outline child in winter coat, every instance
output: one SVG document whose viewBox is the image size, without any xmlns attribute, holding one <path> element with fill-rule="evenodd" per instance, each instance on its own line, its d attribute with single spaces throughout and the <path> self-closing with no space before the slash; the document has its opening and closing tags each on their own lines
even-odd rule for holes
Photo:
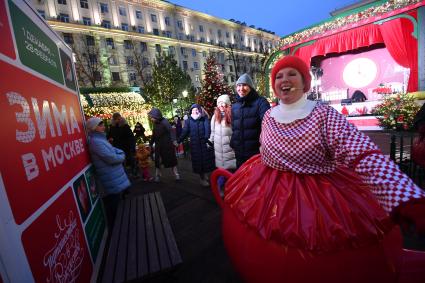
<svg viewBox="0 0 425 283">
<path fill-rule="evenodd" d="M 149 169 L 150 163 L 150 156 L 151 152 L 150 149 L 143 144 L 139 144 L 137 148 L 136 155 L 136 159 L 138 163 L 138 166 L 140 170 L 140 173 L 144 181 L 150 181 L 153 179 L 150 175 Z"/>
</svg>

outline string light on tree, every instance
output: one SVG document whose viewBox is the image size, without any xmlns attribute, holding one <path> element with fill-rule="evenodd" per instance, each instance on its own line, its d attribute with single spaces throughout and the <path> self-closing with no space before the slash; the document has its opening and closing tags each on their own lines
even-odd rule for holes
<svg viewBox="0 0 425 283">
<path fill-rule="evenodd" d="M 232 90 L 228 84 L 224 81 L 224 77 L 220 70 L 219 66 L 216 62 L 214 57 L 211 56 L 207 58 L 207 61 L 204 65 L 204 69 L 203 71 L 205 75 L 202 84 L 202 88 L 199 96 L 197 100 L 199 104 L 203 106 L 210 116 L 212 116 L 216 102 L 217 98 L 222 94 L 231 94 Z"/>
</svg>

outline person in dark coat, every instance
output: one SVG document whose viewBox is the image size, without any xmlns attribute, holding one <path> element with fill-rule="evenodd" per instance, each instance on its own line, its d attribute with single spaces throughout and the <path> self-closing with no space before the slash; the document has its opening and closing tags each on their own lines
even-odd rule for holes
<svg viewBox="0 0 425 283">
<path fill-rule="evenodd" d="M 139 122 L 137 122 L 135 126 L 133 131 L 136 141 L 136 142 L 140 143 L 145 141 L 145 129 L 141 123 Z"/>
<path fill-rule="evenodd" d="M 131 129 L 124 117 L 122 117 L 120 113 L 115 113 L 112 115 L 111 124 L 107 138 L 111 142 L 113 146 L 118 148 L 124 151 L 126 158 L 125 165 L 130 168 L 132 174 L 137 176 L 137 170 L 135 162 L 136 141 Z"/>
<path fill-rule="evenodd" d="M 236 90 L 238 95 L 237 102 L 233 104 L 231 113 L 232 119 L 232 135 L 230 145 L 235 152 L 237 169 L 247 160 L 254 155 L 259 153 L 260 144 L 259 139 L 261 131 L 261 125 L 264 114 L 270 107 L 269 102 L 258 94 L 254 87 L 253 81 L 248 74 L 242 74 L 236 83 Z"/>
<path fill-rule="evenodd" d="M 153 122 L 153 129 L 152 136 L 150 142 L 150 148 L 154 145 L 155 173 L 155 182 L 159 182 L 161 174 L 161 164 L 166 168 L 172 168 L 176 180 L 180 180 L 180 176 L 177 167 L 177 160 L 175 152 L 175 136 L 172 135 L 171 126 L 167 119 L 163 118 L 162 114 L 160 110 L 156 108 L 152 108 L 152 109 L 148 114 L 150 118 Z"/>
<path fill-rule="evenodd" d="M 213 171 L 215 167 L 214 151 L 212 143 L 209 141 L 210 133 L 210 122 L 207 117 L 203 113 L 201 106 L 197 104 L 192 104 L 190 111 L 191 115 L 185 122 L 182 132 L 177 142 L 181 144 L 186 137 L 190 136 L 190 143 L 192 166 L 193 172 L 200 174 L 200 182 L 202 186 L 209 186 L 207 173 Z"/>
</svg>

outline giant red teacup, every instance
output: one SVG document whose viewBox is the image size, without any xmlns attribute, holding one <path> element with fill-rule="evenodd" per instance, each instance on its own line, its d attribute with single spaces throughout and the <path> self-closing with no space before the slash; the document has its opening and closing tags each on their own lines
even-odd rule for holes
<svg viewBox="0 0 425 283">
<path fill-rule="evenodd" d="M 233 176 L 228 170 L 216 169 L 211 176 L 212 193 L 222 209 L 222 231 L 224 243 L 229 256 L 234 267 L 245 282 L 339 282 L 423 282 L 425 274 L 425 253 L 413 251 L 403 250 L 400 229 L 396 225 L 379 243 L 359 248 L 345 249 L 328 253 L 317 253 L 287 246 L 283 243 L 265 239 L 253 228 L 239 220 L 231 207 L 231 203 L 226 202 L 226 197 L 221 198 L 217 184 L 218 177 L 222 176 L 228 179 L 227 186 L 230 182 Z M 225 188 L 225 196 L 229 188 Z"/>
</svg>

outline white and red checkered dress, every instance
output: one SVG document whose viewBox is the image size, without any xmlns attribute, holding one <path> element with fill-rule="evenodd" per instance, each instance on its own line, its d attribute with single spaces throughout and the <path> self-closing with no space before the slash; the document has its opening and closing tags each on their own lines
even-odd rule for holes
<svg viewBox="0 0 425 283">
<path fill-rule="evenodd" d="M 260 139 L 263 151 L 249 160 L 234 174 L 226 186 L 225 202 L 232 207 L 238 218 L 252 228 L 256 229 L 264 239 L 273 239 L 286 245 L 312 250 L 332 250 L 350 246 L 362 246 L 374 241 L 380 241 L 393 227 L 388 215 L 399 204 L 414 198 L 425 198 L 425 193 L 419 188 L 388 158 L 382 154 L 374 143 L 366 136 L 360 132 L 333 108 L 322 104 L 317 104 L 311 113 L 306 117 L 286 124 L 277 122 L 270 114 L 270 109 L 264 116 Z"/>
</svg>

